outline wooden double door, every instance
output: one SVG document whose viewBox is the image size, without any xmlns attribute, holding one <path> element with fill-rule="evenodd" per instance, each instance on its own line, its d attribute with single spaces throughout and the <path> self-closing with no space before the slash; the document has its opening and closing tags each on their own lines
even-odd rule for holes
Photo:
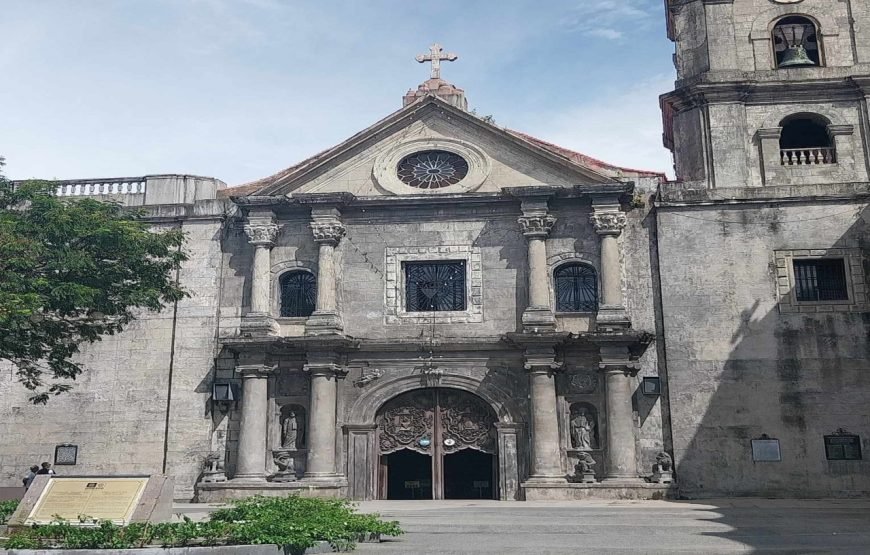
<svg viewBox="0 0 870 555">
<path fill-rule="evenodd" d="M 383 406 L 378 417 L 378 445 L 380 450 L 378 480 L 379 498 L 384 499 L 497 499 L 497 437 L 495 428 L 496 416 L 487 403 L 475 395 L 461 390 L 445 388 L 426 388 L 412 391 L 395 397 Z"/>
</svg>

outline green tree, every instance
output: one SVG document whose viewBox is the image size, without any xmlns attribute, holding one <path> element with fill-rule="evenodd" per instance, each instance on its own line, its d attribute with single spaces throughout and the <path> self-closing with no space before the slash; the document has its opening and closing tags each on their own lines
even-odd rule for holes
<svg viewBox="0 0 870 555">
<path fill-rule="evenodd" d="M 158 310 L 188 295 L 177 283 L 177 270 L 186 258 L 181 248 L 185 239 L 179 229 L 153 231 L 140 213 L 118 205 L 87 198 L 63 199 L 53 194 L 57 184 L 47 181 L 30 181 L 14 186 L 2 173 L 4 162 L 0 157 L 0 359 L 13 363 L 20 382 L 33 393 L 29 400 L 43 405 L 50 397 L 70 390 L 71 382 L 85 369 L 74 359 L 81 346 L 122 331 L 141 309 Z"/>
</svg>

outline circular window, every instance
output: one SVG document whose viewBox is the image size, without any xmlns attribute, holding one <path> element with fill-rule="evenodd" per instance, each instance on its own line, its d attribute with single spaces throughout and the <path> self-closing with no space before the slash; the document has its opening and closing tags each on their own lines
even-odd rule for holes
<svg viewBox="0 0 870 555">
<path fill-rule="evenodd" d="M 405 157 L 398 163 L 397 174 L 400 180 L 409 186 L 421 189 L 437 189 L 457 184 L 468 174 L 469 166 L 465 159 L 457 154 L 441 150 L 429 150 L 414 153 Z"/>
</svg>

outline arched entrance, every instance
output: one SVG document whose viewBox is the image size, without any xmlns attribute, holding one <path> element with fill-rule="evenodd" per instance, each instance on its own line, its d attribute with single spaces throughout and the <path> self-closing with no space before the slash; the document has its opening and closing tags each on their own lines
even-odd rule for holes
<svg viewBox="0 0 870 555">
<path fill-rule="evenodd" d="M 496 415 L 490 406 L 478 396 L 462 390 L 446 388 L 426 388 L 404 393 L 385 403 L 377 414 L 379 459 L 378 478 L 378 497 L 382 499 L 498 499 L 498 465 Z"/>
</svg>

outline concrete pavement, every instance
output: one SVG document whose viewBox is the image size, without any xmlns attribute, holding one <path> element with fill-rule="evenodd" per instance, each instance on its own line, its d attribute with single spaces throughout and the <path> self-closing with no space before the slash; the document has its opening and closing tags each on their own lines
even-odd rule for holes
<svg viewBox="0 0 870 555">
<path fill-rule="evenodd" d="M 744 553 L 870 553 L 870 500 L 799 500 L 727 499 L 698 502 L 639 501 L 635 502 L 595 501 L 539 503 L 524 502 L 452 501 L 393 502 L 379 501 L 359 503 L 362 512 L 377 512 L 387 519 L 398 520 L 406 531 L 406 535 L 377 544 L 360 544 L 356 552 L 370 554 L 454 555 L 476 553 L 506 554 L 629 553 L 693 553 L 697 554 Z"/>
</svg>

